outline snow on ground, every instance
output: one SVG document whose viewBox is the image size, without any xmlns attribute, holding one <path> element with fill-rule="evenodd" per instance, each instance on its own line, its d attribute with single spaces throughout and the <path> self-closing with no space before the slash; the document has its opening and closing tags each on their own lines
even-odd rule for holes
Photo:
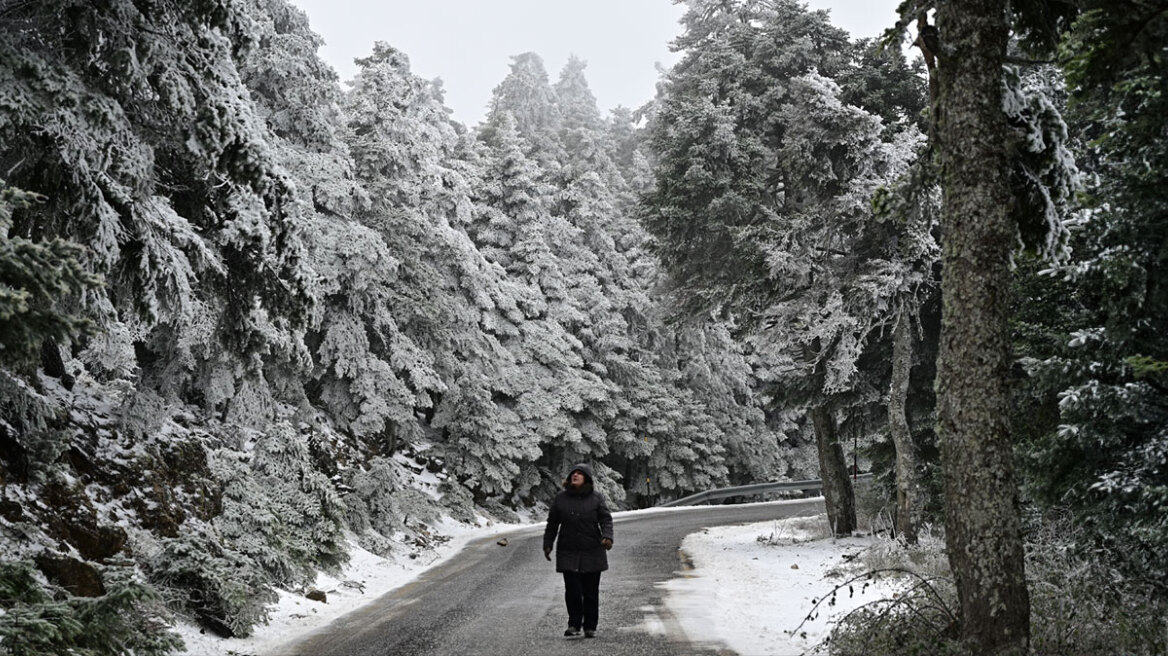
<svg viewBox="0 0 1168 656">
<path fill-rule="evenodd" d="M 878 598 L 873 588 L 849 598 L 845 590 L 832 605 L 822 604 L 816 619 L 799 626 L 818 600 L 856 571 L 849 561 L 873 543 L 873 538 L 815 539 L 825 532 L 826 518 L 822 516 L 711 528 L 687 537 L 682 546 L 694 569 L 682 568 L 678 578 L 659 584 L 667 590 L 666 603 L 691 641 L 731 650 L 742 656 L 795 656 L 810 652 L 826 636 L 835 620 L 850 609 Z M 185 623 L 175 628 L 186 642 L 185 656 L 279 656 L 282 647 L 405 584 L 456 554 L 470 541 L 535 526 L 542 522 L 470 526 L 451 521 L 435 527 L 436 532 L 452 538 L 418 559 L 386 560 L 352 544 L 351 560 L 339 578 L 320 574 L 315 587 L 327 593 L 327 604 L 309 600 L 301 594 L 280 592 L 280 600 L 271 610 L 269 623 L 258 627 L 251 638 L 222 639 Z M 682 511 L 682 507 L 613 513 L 618 516 L 636 513 Z M 664 626 L 643 626 L 644 630 L 662 634 Z"/>
<path fill-rule="evenodd" d="M 693 642 L 719 648 L 727 648 L 742 656 L 794 656 L 813 653 L 841 616 L 860 606 L 891 595 L 893 589 L 886 583 L 865 587 L 860 583 L 831 597 L 832 589 L 862 572 L 858 556 L 876 542 L 873 537 L 817 538 L 827 532 L 826 515 L 810 518 L 796 518 L 762 523 L 711 528 L 688 536 L 681 547 L 692 561 L 693 570 L 683 571 L 680 576 L 661 585 L 669 592 L 665 601 Z"/>
<path fill-rule="evenodd" d="M 253 635 L 247 638 L 222 639 L 191 624 L 182 623 L 174 628 L 184 640 L 186 649 L 181 656 L 276 656 L 282 653 L 282 647 L 375 600 L 384 594 L 412 581 L 430 568 L 444 562 L 457 553 L 469 542 L 478 538 L 514 530 L 518 526 L 510 524 L 497 524 L 475 527 L 449 520 L 433 527 L 435 532 L 452 538 L 414 559 L 404 555 L 399 560 L 382 558 L 350 542 L 350 560 L 339 577 L 318 573 L 315 588 L 326 593 L 327 604 L 310 600 L 300 594 L 280 590 L 280 601 L 270 609 L 269 624 L 257 626 Z"/>
</svg>

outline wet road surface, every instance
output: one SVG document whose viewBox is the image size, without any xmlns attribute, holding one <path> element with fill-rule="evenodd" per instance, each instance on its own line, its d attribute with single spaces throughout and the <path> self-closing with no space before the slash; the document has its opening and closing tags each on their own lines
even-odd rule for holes
<svg viewBox="0 0 1168 656">
<path fill-rule="evenodd" d="M 610 568 L 601 578 L 600 624 L 595 639 L 562 637 L 566 625 L 562 578 L 541 554 L 542 526 L 506 531 L 469 543 L 461 552 L 407 584 L 269 656 L 551 656 L 593 654 L 608 656 L 710 656 L 733 653 L 691 643 L 664 603 L 665 592 L 658 585 L 681 574 L 679 548 L 684 536 L 707 527 L 817 514 L 824 510 L 821 497 L 800 502 L 705 506 L 664 511 L 615 514 L 615 546 L 609 553 Z M 495 544 L 506 536 L 507 546 Z"/>
</svg>

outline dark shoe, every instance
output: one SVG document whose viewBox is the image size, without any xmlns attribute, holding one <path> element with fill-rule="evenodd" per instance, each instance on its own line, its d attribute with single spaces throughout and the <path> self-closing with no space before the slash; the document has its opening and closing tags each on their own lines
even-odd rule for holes
<svg viewBox="0 0 1168 656">
<path fill-rule="evenodd" d="M 580 629 L 576 627 L 569 627 L 564 633 L 564 637 L 575 637 L 580 635 Z"/>
<path fill-rule="evenodd" d="M 597 635 L 596 634 L 595 630 L 585 630 L 584 633 L 584 637 L 587 638 L 593 638 Z"/>
</svg>

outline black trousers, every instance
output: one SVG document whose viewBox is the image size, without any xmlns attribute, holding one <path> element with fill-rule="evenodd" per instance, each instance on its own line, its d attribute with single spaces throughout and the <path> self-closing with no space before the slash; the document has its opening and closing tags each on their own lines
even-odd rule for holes
<svg viewBox="0 0 1168 656">
<path fill-rule="evenodd" d="M 599 608 L 599 587 L 601 572 L 563 572 L 565 587 L 565 600 L 569 618 L 568 626 L 590 630 L 595 630 L 598 624 Z"/>
</svg>

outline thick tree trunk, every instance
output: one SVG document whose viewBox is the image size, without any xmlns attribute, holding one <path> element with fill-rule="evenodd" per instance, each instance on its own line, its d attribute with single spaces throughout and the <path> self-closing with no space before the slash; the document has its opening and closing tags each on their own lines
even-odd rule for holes
<svg viewBox="0 0 1168 656">
<path fill-rule="evenodd" d="M 916 452 L 907 418 L 906 405 L 913 354 L 912 345 L 911 318 L 902 308 L 894 330 L 892 369 L 888 406 L 890 432 L 896 454 L 895 464 L 897 500 L 896 531 L 908 544 L 917 544 L 920 507 Z"/>
<path fill-rule="evenodd" d="M 1026 654 L 1029 640 L 1029 602 L 1025 579 L 1017 490 L 1012 463 L 1006 385 L 1010 352 L 1007 327 L 1008 261 L 1014 232 L 1008 212 L 1012 201 L 1008 181 L 1007 128 L 1002 107 L 1002 69 L 1008 34 L 1005 0 L 947 0 L 937 3 L 939 92 L 938 136 L 943 168 L 942 259 L 943 312 L 937 380 L 938 426 L 945 483 L 947 548 L 959 595 L 962 637 L 974 653 L 982 655 Z"/>
<path fill-rule="evenodd" d="M 828 402 L 824 400 L 814 406 L 809 413 L 814 427 L 820 472 L 828 517 L 834 536 L 851 535 L 857 527 L 854 492 L 842 446 L 839 442 L 836 422 Z M 822 394 L 823 382 L 825 375 L 824 364 L 818 360 L 818 348 L 804 347 L 804 357 L 813 367 L 813 384 L 817 394 Z"/>
<path fill-rule="evenodd" d="M 810 413 L 815 430 L 820 472 L 828 517 L 834 536 L 848 536 L 856 530 L 856 512 L 853 486 L 849 477 L 846 459 L 836 431 L 836 421 L 829 408 L 824 404 L 813 408 Z"/>
</svg>

